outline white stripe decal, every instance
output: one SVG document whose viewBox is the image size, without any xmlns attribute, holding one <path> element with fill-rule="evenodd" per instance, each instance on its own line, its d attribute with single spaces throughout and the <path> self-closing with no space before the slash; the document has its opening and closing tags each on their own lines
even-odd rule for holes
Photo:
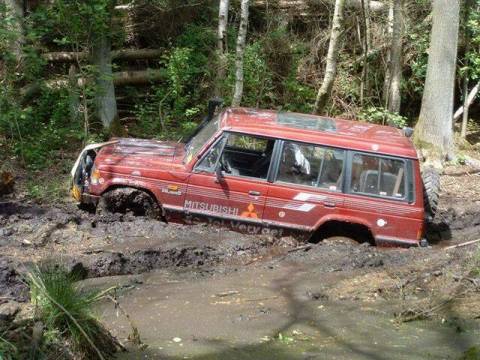
<svg viewBox="0 0 480 360">
<path fill-rule="evenodd" d="M 298 193 L 293 199 L 295 200 L 306 201 L 310 200 L 311 201 L 324 201 L 327 197 L 323 195 L 306 193 L 300 192 L 302 193 Z"/>
<path fill-rule="evenodd" d="M 307 204 L 307 203 L 299 206 L 296 204 L 287 204 L 282 208 L 293 210 L 304 212 L 308 212 L 315 208 L 317 206 L 313 204 Z"/>
</svg>

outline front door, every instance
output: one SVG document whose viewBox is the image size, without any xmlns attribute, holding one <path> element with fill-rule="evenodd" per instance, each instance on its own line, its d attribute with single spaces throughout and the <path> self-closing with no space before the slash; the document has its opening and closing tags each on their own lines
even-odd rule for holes
<svg viewBox="0 0 480 360">
<path fill-rule="evenodd" d="M 190 177 L 184 207 L 188 219 L 192 221 L 201 216 L 206 216 L 241 231 L 256 234 L 260 232 L 268 187 L 267 176 L 269 169 L 273 150 L 274 140 L 247 135 L 232 133 L 225 133 L 206 153 L 194 168 L 194 172 Z"/>
</svg>

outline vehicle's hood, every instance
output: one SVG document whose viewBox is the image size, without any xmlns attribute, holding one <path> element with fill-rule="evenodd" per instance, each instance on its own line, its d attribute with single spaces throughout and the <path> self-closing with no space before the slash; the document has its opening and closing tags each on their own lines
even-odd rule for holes
<svg viewBox="0 0 480 360">
<path fill-rule="evenodd" d="M 103 147 L 99 155 L 98 162 L 103 165 L 117 165 L 135 167 L 141 167 L 177 165 L 182 163 L 183 158 L 185 154 L 183 143 L 169 142 L 130 138 L 120 138 L 114 143 Z"/>
</svg>

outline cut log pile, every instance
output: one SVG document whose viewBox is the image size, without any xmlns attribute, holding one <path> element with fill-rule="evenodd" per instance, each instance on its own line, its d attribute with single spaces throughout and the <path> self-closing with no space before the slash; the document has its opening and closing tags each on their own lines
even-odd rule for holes
<svg viewBox="0 0 480 360">
<path fill-rule="evenodd" d="M 112 60 L 144 60 L 157 59 L 161 57 L 164 52 L 164 49 L 124 49 L 112 51 Z M 42 57 L 46 60 L 50 62 L 71 62 L 87 60 L 89 56 L 89 54 L 85 52 L 49 52 L 43 54 Z"/>
</svg>

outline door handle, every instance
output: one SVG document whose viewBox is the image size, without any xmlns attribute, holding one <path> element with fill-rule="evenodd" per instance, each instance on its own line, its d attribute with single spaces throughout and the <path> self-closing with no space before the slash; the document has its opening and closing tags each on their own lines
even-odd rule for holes
<svg viewBox="0 0 480 360">
<path fill-rule="evenodd" d="M 336 207 L 336 203 L 335 202 L 331 202 L 327 201 L 325 202 L 323 202 L 324 207 L 330 208 L 334 208 Z"/>
<path fill-rule="evenodd" d="M 256 191 L 250 190 L 248 193 L 249 195 L 254 196 L 259 196 L 262 194 L 258 191 Z"/>
</svg>

